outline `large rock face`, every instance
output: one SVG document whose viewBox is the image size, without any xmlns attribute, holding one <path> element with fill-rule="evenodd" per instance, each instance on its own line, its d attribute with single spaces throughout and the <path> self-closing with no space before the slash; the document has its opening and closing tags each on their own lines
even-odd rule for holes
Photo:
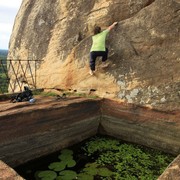
<svg viewBox="0 0 180 180">
<path fill-rule="evenodd" d="M 179 34 L 180 28 L 180 0 L 174 0 L 101 0 L 102 1 L 94 0 L 89 1 L 79 0 L 68 0 L 64 1 L 56 0 L 23 0 L 22 4 L 16 19 L 10 42 L 9 58 L 16 59 L 39 59 L 44 61 L 38 65 L 37 80 L 37 87 L 44 88 L 51 88 L 70 89 L 88 93 L 91 89 L 96 90 L 96 94 L 102 97 L 118 98 L 125 102 L 151 106 L 159 108 L 175 109 L 179 107 L 180 101 L 180 38 Z M 111 32 L 107 40 L 107 45 L 110 51 L 110 55 L 109 59 L 111 64 L 108 68 L 104 70 L 99 67 L 100 61 L 97 62 L 97 71 L 95 76 L 90 76 L 88 73 L 89 52 L 91 44 L 91 33 L 95 24 L 105 27 L 115 21 L 119 22 L 118 27 Z"/>
</svg>

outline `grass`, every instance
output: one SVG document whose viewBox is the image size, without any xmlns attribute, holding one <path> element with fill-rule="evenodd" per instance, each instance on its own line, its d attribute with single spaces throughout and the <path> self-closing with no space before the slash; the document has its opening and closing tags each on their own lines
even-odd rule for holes
<svg viewBox="0 0 180 180">
<path fill-rule="evenodd" d="M 99 97 L 96 95 L 90 95 L 86 93 L 70 92 L 65 93 L 66 95 L 79 97 L 90 98 L 95 99 Z"/>
<path fill-rule="evenodd" d="M 67 91 L 63 91 L 62 95 L 63 94 L 66 94 L 66 97 L 81 97 L 95 99 L 99 97 L 95 95 L 90 95 L 85 93 L 71 92 Z M 42 91 L 44 92 L 37 90 L 36 89 L 33 93 L 34 95 L 38 95 L 48 97 L 54 97 L 60 94 L 54 92 L 48 91 L 50 92 L 46 92 Z"/>
</svg>

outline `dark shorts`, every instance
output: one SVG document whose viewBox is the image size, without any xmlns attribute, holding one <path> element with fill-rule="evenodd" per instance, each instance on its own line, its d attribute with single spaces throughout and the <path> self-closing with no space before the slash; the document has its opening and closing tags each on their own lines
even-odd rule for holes
<svg viewBox="0 0 180 180">
<path fill-rule="evenodd" d="M 102 62 L 105 62 L 107 60 L 108 56 L 108 48 L 106 48 L 106 51 L 94 51 L 90 52 L 90 66 L 91 70 L 95 71 L 93 70 L 95 70 L 95 66 L 96 58 L 98 57 L 102 57 Z"/>
</svg>

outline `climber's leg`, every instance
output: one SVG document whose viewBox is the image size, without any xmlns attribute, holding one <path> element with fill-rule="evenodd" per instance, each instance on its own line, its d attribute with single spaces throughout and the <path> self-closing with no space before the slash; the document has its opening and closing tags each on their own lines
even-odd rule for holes
<svg viewBox="0 0 180 180">
<path fill-rule="evenodd" d="M 103 52 L 102 57 L 102 66 L 103 68 L 108 67 L 109 63 L 108 61 L 107 63 L 108 55 L 108 48 L 105 49 L 107 50 Z"/>
<path fill-rule="evenodd" d="M 95 64 L 97 56 L 97 55 L 95 51 L 91 51 L 93 52 L 90 52 L 90 74 L 93 75 L 95 70 Z"/>
</svg>

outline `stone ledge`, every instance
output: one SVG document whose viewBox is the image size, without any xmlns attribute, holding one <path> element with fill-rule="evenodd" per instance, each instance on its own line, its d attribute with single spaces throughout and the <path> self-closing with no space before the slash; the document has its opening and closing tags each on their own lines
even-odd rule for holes
<svg viewBox="0 0 180 180">
<path fill-rule="evenodd" d="M 0 160 L 0 180 L 25 180 L 20 176 L 11 168 L 6 164 Z"/>
<path fill-rule="evenodd" d="M 14 103 L 10 103 L 7 101 L 1 103 L 0 116 L 0 159 L 5 162 L 11 167 L 15 167 L 26 162 L 44 155 L 47 155 L 56 151 L 80 142 L 84 140 L 97 134 L 98 128 L 100 121 L 100 101 L 97 99 L 73 98 L 68 98 L 64 100 L 58 100 L 53 97 L 38 97 L 36 102 L 32 104 L 28 102 Z"/>
<path fill-rule="evenodd" d="M 167 112 L 165 111 L 159 111 L 152 109 L 131 104 L 127 104 L 119 102 L 114 100 L 104 99 L 101 104 L 101 122 L 99 128 L 99 132 L 108 135 L 113 136 L 120 139 L 142 145 L 176 155 L 180 154 L 180 111 Z"/>
<path fill-rule="evenodd" d="M 180 154 L 167 168 L 164 172 L 158 179 L 159 180 L 179 180 L 180 178 Z"/>
</svg>

